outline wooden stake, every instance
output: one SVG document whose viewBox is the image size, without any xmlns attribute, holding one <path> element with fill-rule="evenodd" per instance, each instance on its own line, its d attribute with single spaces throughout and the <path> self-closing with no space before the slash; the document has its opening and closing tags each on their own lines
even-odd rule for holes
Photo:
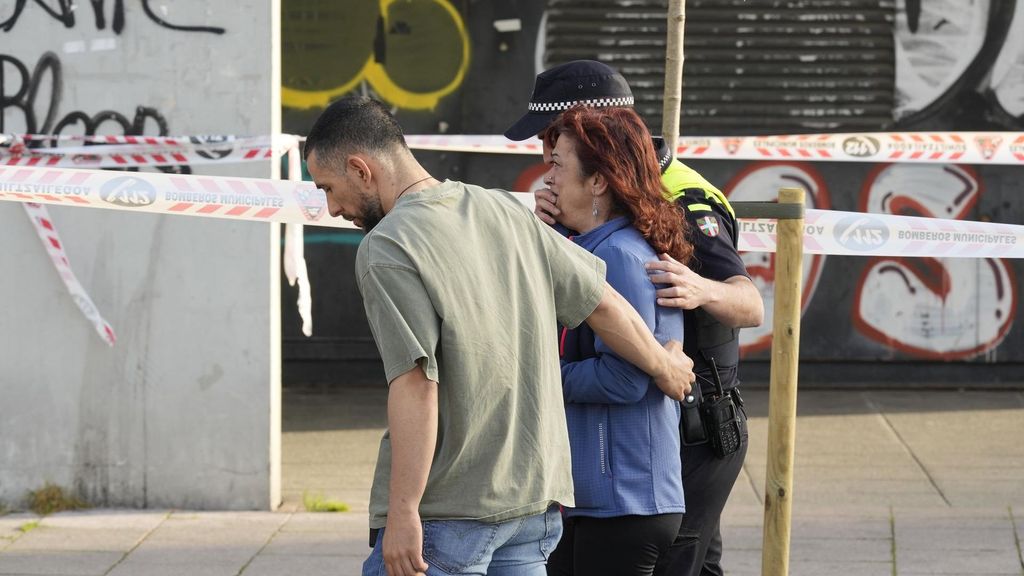
<svg viewBox="0 0 1024 576">
<path fill-rule="evenodd" d="M 685 0 L 670 0 L 668 12 L 667 46 L 666 51 L 662 134 L 674 158 L 676 152 L 678 137 L 680 130 L 680 115 L 682 99 L 682 79 L 684 56 Z"/>
<path fill-rule="evenodd" d="M 762 569 L 762 576 L 788 576 L 791 519 L 793 468 L 796 416 L 802 286 L 804 190 L 796 188 L 783 188 L 779 194 L 779 204 L 795 204 L 800 206 L 799 217 L 779 219 L 777 225 L 773 332 L 770 378 L 769 419 Z"/>
</svg>

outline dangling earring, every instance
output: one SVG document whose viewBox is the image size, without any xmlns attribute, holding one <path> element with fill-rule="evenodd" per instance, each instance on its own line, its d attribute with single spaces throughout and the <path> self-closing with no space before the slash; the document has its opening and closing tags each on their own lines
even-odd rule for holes
<svg viewBox="0 0 1024 576">
<path fill-rule="evenodd" d="M 592 214 L 594 218 L 597 218 L 599 213 L 597 197 L 596 196 L 593 198 L 592 209 Z"/>
</svg>

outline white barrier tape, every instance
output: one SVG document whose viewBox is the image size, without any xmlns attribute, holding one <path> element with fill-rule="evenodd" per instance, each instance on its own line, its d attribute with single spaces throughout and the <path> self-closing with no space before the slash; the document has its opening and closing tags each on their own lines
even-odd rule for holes
<svg viewBox="0 0 1024 576">
<path fill-rule="evenodd" d="M 289 134 L 248 138 L 222 137 L 191 137 L 165 138 L 109 137 L 116 140 L 125 140 L 109 145 L 77 146 L 53 148 L 27 148 L 20 137 L 15 136 L 11 144 L 0 148 L 0 165 L 60 168 L 125 168 L 261 161 L 271 160 L 298 146 L 298 138 Z M 32 142 L 42 138 L 29 138 Z"/>
<path fill-rule="evenodd" d="M 113 329 L 102 316 L 72 270 L 61 241 L 45 206 L 35 203 L 26 202 L 22 204 L 30 219 L 33 224 L 35 230 L 72 298 L 85 317 L 92 323 L 97 333 L 109 346 L 113 346 L 117 340 Z"/>
<path fill-rule="evenodd" d="M 102 208 L 161 214 L 178 214 L 248 221 L 290 223 L 341 228 L 355 228 L 350 222 L 329 216 L 325 194 L 311 182 L 270 180 L 250 178 L 177 175 L 158 173 L 127 173 L 113 171 L 49 169 L 45 168 L 0 166 L 0 200 Z"/>
<path fill-rule="evenodd" d="M 923 163 L 992 164 L 1024 165 L 1024 132 L 893 132 L 734 137 L 679 137 L 676 157 L 688 159 L 822 161 Z M 422 150 L 519 154 L 542 154 L 541 142 L 537 139 L 515 142 L 498 135 L 406 135 L 409 148 Z"/>
<path fill-rule="evenodd" d="M 307 266 L 304 256 L 304 228 L 301 224 L 288 223 L 285 227 L 285 236 L 283 260 L 283 268 L 290 286 L 298 285 L 297 307 L 302 323 L 301 329 L 304 335 L 308 337 L 312 336 L 311 288 L 308 276 Z M 302 181 L 301 159 L 297 148 L 288 151 L 288 175 L 289 181 L 298 182 Z"/>
<path fill-rule="evenodd" d="M 1024 226 L 970 221 L 808 209 L 805 214 L 804 252 L 809 254 L 953 258 L 1024 258 Z M 755 252 L 774 252 L 776 248 L 775 233 L 776 221 L 767 219 L 739 219 L 739 250 Z"/>
<path fill-rule="evenodd" d="M 181 214 L 252 221 L 279 222 L 354 229 L 352 223 L 327 215 L 326 196 L 310 182 L 265 180 L 248 178 L 193 176 L 82 170 L 62 170 L 0 166 L 0 200 L 86 206 L 164 214 Z M 1004 224 L 808 209 L 805 218 L 805 251 L 812 254 L 896 256 L 1024 258 L 1024 226 Z M 741 219 L 739 241 L 741 250 L 768 252 L 775 250 L 774 219 Z M 532 194 L 515 194 L 527 207 L 532 204 Z"/>
<path fill-rule="evenodd" d="M 191 143 L 207 141 L 216 142 L 235 140 L 236 136 L 230 135 L 165 136 L 90 135 L 62 135 L 40 134 L 0 134 L 0 146 L 7 146 L 19 142 L 82 142 L 98 144 L 164 145 L 176 146 Z"/>
</svg>

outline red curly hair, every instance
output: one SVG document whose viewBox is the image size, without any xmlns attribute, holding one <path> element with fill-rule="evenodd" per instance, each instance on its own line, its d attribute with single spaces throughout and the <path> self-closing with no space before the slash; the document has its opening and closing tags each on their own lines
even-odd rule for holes
<svg viewBox="0 0 1024 576">
<path fill-rule="evenodd" d="M 683 264 L 688 263 L 694 249 L 688 240 L 689 230 L 682 208 L 665 198 L 667 191 L 661 182 L 659 165 L 651 136 L 641 119 L 632 109 L 619 107 L 595 108 L 578 105 L 564 112 L 544 133 L 543 138 L 552 149 L 559 136 L 564 134 L 574 138 L 582 178 L 598 173 L 606 180 L 616 207 L 630 215 L 633 225 L 656 252 L 668 254 Z"/>
</svg>

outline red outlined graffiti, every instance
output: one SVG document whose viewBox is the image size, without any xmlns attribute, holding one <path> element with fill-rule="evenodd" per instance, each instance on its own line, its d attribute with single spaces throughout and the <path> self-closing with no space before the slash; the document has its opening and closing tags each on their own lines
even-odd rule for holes
<svg viewBox="0 0 1024 576">
<path fill-rule="evenodd" d="M 872 258 L 860 277 L 853 303 L 852 320 L 856 330 L 871 340 L 897 351 L 919 358 L 949 360 L 970 358 L 996 348 L 1008 333 L 1016 314 L 1016 280 L 1011 266 L 1005 260 L 948 258 Z M 962 220 L 973 208 L 984 190 L 973 169 L 967 166 L 884 164 L 875 168 L 865 181 L 860 198 L 860 211 Z"/>
<path fill-rule="evenodd" d="M 827 187 L 817 170 L 805 163 L 793 162 L 765 162 L 749 164 L 728 183 L 724 191 L 731 201 L 769 201 L 777 199 L 778 189 L 785 187 L 800 187 L 806 191 L 806 207 L 818 209 L 829 209 L 831 205 Z M 765 319 L 760 327 L 742 329 L 740 333 L 741 354 L 745 355 L 770 348 L 772 335 L 775 253 L 740 253 L 753 281 L 760 291 L 765 304 Z M 825 260 L 824 255 L 806 255 L 803 264 L 803 280 L 802 311 L 806 310 L 812 299 L 821 275 Z"/>
</svg>

